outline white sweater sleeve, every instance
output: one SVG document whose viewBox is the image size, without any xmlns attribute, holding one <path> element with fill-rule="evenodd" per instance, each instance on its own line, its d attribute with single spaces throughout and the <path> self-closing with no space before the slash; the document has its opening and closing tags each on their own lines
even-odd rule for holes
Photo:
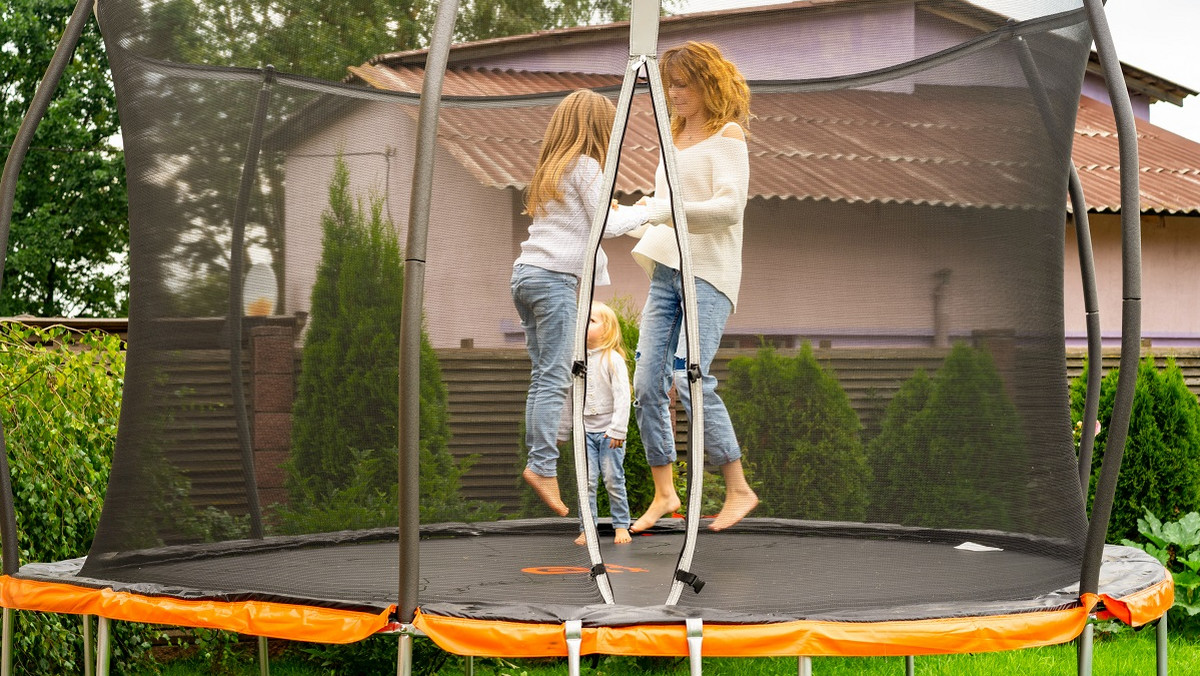
<svg viewBox="0 0 1200 676">
<path fill-rule="evenodd" d="M 749 163 L 746 143 L 742 140 L 728 137 L 721 137 L 713 140 L 718 145 L 714 151 L 712 178 L 713 193 L 710 199 L 684 202 L 684 210 L 690 232 L 699 233 L 717 232 L 733 226 L 741 221 L 747 200 L 749 173 Z M 669 200 L 662 197 L 647 198 L 648 222 L 674 225 Z"/>
<path fill-rule="evenodd" d="M 625 439 L 627 435 L 629 417 L 631 406 L 631 389 L 629 381 L 628 368 L 626 362 L 614 351 L 607 354 L 613 405 L 612 419 L 606 434 L 611 439 Z"/>
<path fill-rule="evenodd" d="M 583 203 L 586 225 L 589 231 L 596 214 L 596 208 L 606 201 L 603 192 L 603 173 L 598 162 L 589 157 L 581 157 L 576 175 L 577 185 Z M 648 208 L 641 206 L 623 206 L 617 209 L 609 209 L 604 236 L 610 238 L 626 234 L 647 222 L 648 218 Z"/>
</svg>

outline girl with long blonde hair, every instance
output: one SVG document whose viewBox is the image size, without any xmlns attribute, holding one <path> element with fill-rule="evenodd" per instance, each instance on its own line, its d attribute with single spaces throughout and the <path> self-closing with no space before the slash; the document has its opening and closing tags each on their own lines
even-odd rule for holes
<svg viewBox="0 0 1200 676">
<path fill-rule="evenodd" d="M 532 366 L 526 405 L 526 442 L 528 460 L 522 476 L 552 511 L 564 517 L 569 511 L 561 497 L 557 479 L 557 434 L 570 382 L 570 340 L 575 324 L 579 280 L 588 251 L 587 238 L 597 209 L 608 208 L 610 196 L 603 194 L 603 171 L 616 109 L 609 99 L 588 89 L 570 93 L 556 108 L 545 133 L 538 163 L 526 193 L 525 212 L 532 217 L 528 238 L 521 244 L 521 253 L 514 265 L 511 283 L 512 295 L 525 335 Z M 605 236 L 615 236 L 641 224 L 640 209 L 610 210 Z M 609 284 L 606 256 L 602 249 L 595 252 L 595 285 Z"/>
</svg>

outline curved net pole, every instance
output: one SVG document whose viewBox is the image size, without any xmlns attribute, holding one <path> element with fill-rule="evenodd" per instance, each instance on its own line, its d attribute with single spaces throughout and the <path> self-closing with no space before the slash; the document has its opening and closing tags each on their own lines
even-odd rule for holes
<svg viewBox="0 0 1200 676">
<path fill-rule="evenodd" d="M 245 227 L 251 192 L 256 181 L 258 159 L 262 145 L 263 129 L 274 79 L 274 68 L 268 65 L 263 68 L 262 84 L 257 98 L 251 132 L 247 144 L 246 154 L 232 224 L 229 285 L 229 327 L 231 383 L 237 432 L 242 458 L 243 478 L 250 519 L 251 537 L 263 538 L 262 519 L 244 389 L 242 365 L 243 286 L 242 277 Z"/>
<path fill-rule="evenodd" d="M 1089 368 L 1085 394 L 1085 407 L 1082 419 L 1082 431 L 1078 461 L 1081 488 L 1085 500 L 1088 491 L 1095 435 L 1089 433 L 1095 426 L 1097 420 L 1102 370 L 1102 341 L 1094 261 L 1086 203 L 1078 173 L 1071 159 L 1071 145 L 1065 141 L 1074 133 L 1072 129 L 1055 130 L 1050 100 L 1027 42 L 1023 36 L 1018 36 L 1015 41 L 1021 66 L 1043 120 L 1051 142 L 1058 146 L 1058 151 L 1068 157 L 1069 174 L 1068 191 L 1076 233 L 1086 320 Z"/>
<path fill-rule="evenodd" d="M 1095 594 L 1098 589 L 1101 561 L 1132 409 L 1140 352 L 1141 287 L 1140 208 L 1136 129 L 1131 105 L 1101 0 L 1083 0 L 1104 74 L 1118 132 L 1121 188 L 1122 258 L 1122 337 L 1120 370 L 1106 449 L 1094 497 L 1081 571 L 1080 594 Z"/>
<path fill-rule="evenodd" d="M 1088 348 L 1087 352 L 1088 370 L 1078 463 L 1081 487 L 1085 500 L 1088 492 L 1095 438 L 1094 432 L 1097 421 L 1102 372 L 1102 342 L 1096 277 L 1087 208 L 1077 170 L 1072 163 L 1070 170 L 1069 189 L 1077 240 L 1077 246 L 1082 278 Z"/>
<path fill-rule="evenodd" d="M 398 574 L 399 583 L 398 614 L 401 623 L 411 623 L 415 616 L 419 584 L 419 545 L 420 365 L 421 339 L 425 267 L 440 97 L 458 8 L 458 0 L 442 0 L 439 4 L 427 56 L 418 117 L 413 179 L 405 254 L 399 361 L 399 455 L 398 466 L 399 549 Z"/>
<path fill-rule="evenodd" d="M 20 169 L 38 127 L 47 110 L 64 71 L 71 60 L 92 8 L 93 0 L 78 0 L 44 76 L 38 87 L 10 148 L 0 179 L 0 280 L 2 280 L 7 249 L 17 181 Z M 19 552 L 12 485 L 2 423 L 0 423 L 0 544 L 2 548 L 2 571 L 5 575 L 15 574 L 19 568 Z"/>
</svg>

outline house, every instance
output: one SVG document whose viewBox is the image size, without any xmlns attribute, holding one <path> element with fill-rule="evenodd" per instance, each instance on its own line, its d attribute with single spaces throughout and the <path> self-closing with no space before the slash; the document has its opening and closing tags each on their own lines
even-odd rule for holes
<svg viewBox="0 0 1200 676">
<path fill-rule="evenodd" d="M 1062 237 L 1046 237 L 1043 224 L 1063 215 L 1066 131 L 1053 125 L 1077 110 L 1071 151 L 1088 203 L 1106 343 L 1119 337 L 1121 310 L 1119 198 L 1115 125 L 1096 62 L 1090 64 L 1083 86 L 1057 75 L 1055 63 L 1072 62 L 1053 32 L 1079 30 L 1077 17 L 1063 16 L 1051 29 L 1018 41 L 1016 34 L 958 60 L 850 88 L 756 92 L 750 129 L 751 197 L 745 214 L 743 296 L 725 331 L 727 346 L 819 344 L 832 347 L 941 345 L 965 337 L 993 334 L 1035 338 L 1065 330 L 1069 343 L 1083 343 L 1085 322 L 1073 223 L 1068 215 Z M 439 130 L 426 288 L 426 325 L 436 347 L 517 347 L 524 341 L 506 284 L 527 225 L 521 201 L 554 100 L 522 103 L 522 95 L 619 85 L 628 55 L 626 23 L 565 29 L 457 45 L 451 50 Z M 940 51 L 1004 29 L 1007 19 L 963 2 L 898 3 L 858 0 L 808 1 L 667 17 L 661 21 L 659 50 L 690 40 L 716 42 L 752 82 L 788 79 L 809 82 L 878 70 L 920 59 L 935 61 Z M 1149 103 L 1180 100 L 1198 93 L 1139 70 L 1125 67 L 1139 130 L 1144 264 L 1142 334 L 1155 345 L 1200 345 L 1200 296 L 1190 278 L 1200 247 L 1200 145 L 1148 124 Z M 319 208 L 337 152 L 349 163 L 356 191 L 385 196 L 387 212 L 403 231 L 408 205 L 416 106 L 379 102 L 348 108 L 313 124 L 287 155 L 287 241 L 320 238 Z M 617 182 L 618 198 L 627 203 L 652 190 L 658 143 L 646 94 L 636 95 Z M 349 81 L 383 90 L 420 92 L 426 53 L 422 50 L 382 55 L 350 70 Z M 596 289 L 598 299 L 644 299 L 647 278 L 628 255 L 633 240 L 605 240 L 614 285 Z M 286 312 L 305 312 L 316 268 L 311 260 L 285 256 Z M 1015 64 L 1022 44 L 1028 44 L 1050 99 L 1050 119 L 1023 92 L 1032 86 Z M 1063 279 L 1033 291 L 1006 282 L 1033 258 L 1063 268 Z M 1025 293 L 1061 294 L 1065 315 L 1024 316 Z M 988 235 L 997 228 L 1028 228 L 1029 237 L 1021 246 L 998 248 Z M 506 110 L 470 99 L 481 95 L 511 97 L 513 107 Z M 979 230 L 963 239 L 964 222 Z"/>
</svg>

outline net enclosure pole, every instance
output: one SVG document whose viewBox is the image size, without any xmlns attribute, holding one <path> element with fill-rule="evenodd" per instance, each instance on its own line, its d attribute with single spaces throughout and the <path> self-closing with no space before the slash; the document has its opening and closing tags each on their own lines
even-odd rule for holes
<svg viewBox="0 0 1200 676">
<path fill-rule="evenodd" d="M 1081 421 L 1082 426 L 1078 462 L 1081 487 L 1084 495 L 1088 492 L 1095 435 L 1092 431 L 1097 421 L 1102 369 L 1102 343 L 1094 260 L 1086 202 L 1079 176 L 1071 157 L 1071 144 L 1067 142 L 1073 132 L 1070 128 L 1055 129 L 1050 99 L 1025 36 L 1019 36 L 1014 40 L 1022 69 L 1044 124 L 1049 140 L 1062 155 L 1068 158 L 1068 189 L 1076 235 L 1086 322 L 1089 369 L 1085 393 L 1085 406 Z"/>
<path fill-rule="evenodd" d="M 251 536 L 260 540 L 263 536 L 262 518 L 244 388 L 242 365 L 242 341 L 244 305 L 242 282 L 245 230 L 251 192 L 256 182 L 257 169 L 263 136 L 263 130 L 274 80 L 274 67 L 267 64 L 262 70 L 262 83 L 256 101 L 254 115 L 248 140 L 231 229 L 228 324 L 231 384 L 237 433 L 242 459 L 243 478 L 250 519 Z"/>
<path fill-rule="evenodd" d="M 47 110 L 63 74 L 73 55 L 86 24 L 93 4 L 93 0 L 78 0 L 44 75 L 38 86 L 10 148 L 0 179 L 0 280 L 2 280 L 8 243 L 17 182 L 21 166 L 39 125 Z M 12 483 L 2 423 L 0 423 L 0 542 L 2 546 L 2 572 L 6 575 L 15 574 L 19 568 L 19 553 Z"/>
<path fill-rule="evenodd" d="M 1101 561 L 1120 467 L 1128 432 L 1140 354 L 1141 285 L 1140 209 L 1137 140 L 1132 108 L 1101 0 L 1083 0 L 1113 109 L 1118 134 L 1121 192 L 1122 258 L 1122 330 L 1120 370 L 1106 449 L 1091 512 L 1081 571 L 1080 593 L 1095 594 L 1098 590 Z"/>
<path fill-rule="evenodd" d="M 438 5 L 434 28 L 427 56 L 418 117 L 414 167 L 405 255 L 399 359 L 399 455 L 398 464 L 399 554 L 398 571 L 399 581 L 398 616 L 403 623 L 410 623 L 415 615 L 419 582 L 419 527 L 420 361 L 424 282 L 435 152 L 441 91 L 458 8 L 458 0 L 441 0 Z"/>
</svg>

